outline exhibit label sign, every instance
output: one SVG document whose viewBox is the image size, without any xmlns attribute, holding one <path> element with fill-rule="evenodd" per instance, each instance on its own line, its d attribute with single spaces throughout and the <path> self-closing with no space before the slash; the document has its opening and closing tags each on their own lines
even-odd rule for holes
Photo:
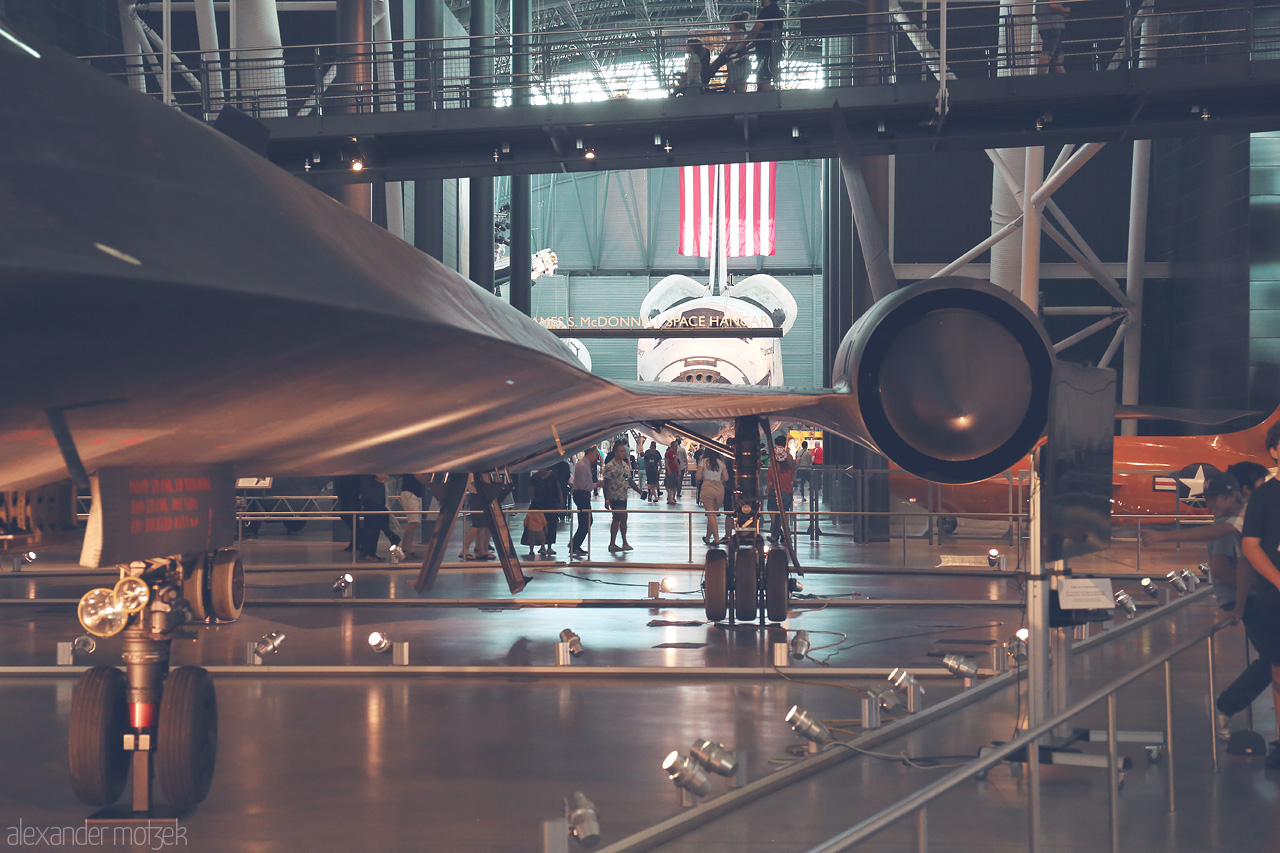
<svg viewBox="0 0 1280 853">
<path fill-rule="evenodd" d="M 179 469 L 104 468 L 91 478 L 92 503 L 80 563 L 83 567 L 96 568 L 152 558 L 214 550 L 232 544 L 235 534 L 235 479 L 227 466 L 202 466 Z"/>
</svg>

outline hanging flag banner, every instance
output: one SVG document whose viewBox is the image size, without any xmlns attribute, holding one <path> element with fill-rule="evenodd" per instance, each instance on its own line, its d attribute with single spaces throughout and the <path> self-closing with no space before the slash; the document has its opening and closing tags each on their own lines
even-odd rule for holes
<svg viewBox="0 0 1280 853">
<path fill-rule="evenodd" d="M 776 162 L 681 167 L 680 175 L 680 232 L 679 255 L 710 257 L 715 249 L 717 210 L 722 211 L 719 234 L 726 244 L 728 257 L 741 257 L 774 254 Z M 717 205 L 717 193 L 722 194 Z"/>
</svg>

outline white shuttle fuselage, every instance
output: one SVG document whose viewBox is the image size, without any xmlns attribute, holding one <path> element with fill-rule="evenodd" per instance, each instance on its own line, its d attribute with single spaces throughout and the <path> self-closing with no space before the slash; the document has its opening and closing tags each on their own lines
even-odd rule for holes
<svg viewBox="0 0 1280 853">
<path fill-rule="evenodd" d="M 648 324 L 655 328 L 723 329 L 739 327 L 748 330 L 777 328 L 785 335 L 795 322 L 797 302 L 776 278 L 759 273 L 726 288 L 723 295 L 713 295 L 710 288 L 685 275 L 666 276 L 647 296 L 640 311 Z M 741 338 L 651 338 L 638 341 L 637 378 L 644 381 L 765 386 L 781 386 L 784 382 L 780 338 L 747 335 Z"/>
</svg>

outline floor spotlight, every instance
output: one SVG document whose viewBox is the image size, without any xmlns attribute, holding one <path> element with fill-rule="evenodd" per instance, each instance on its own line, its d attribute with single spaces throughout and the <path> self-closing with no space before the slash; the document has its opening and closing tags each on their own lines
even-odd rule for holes
<svg viewBox="0 0 1280 853">
<path fill-rule="evenodd" d="M 575 657 L 582 655 L 584 651 L 580 636 L 571 629 L 566 628 L 560 632 L 560 641 L 568 645 L 568 649 L 571 655 Z"/>
<path fill-rule="evenodd" d="M 345 573 L 338 576 L 333 583 L 332 590 L 335 594 L 339 594 L 343 597 L 351 597 L 353 593 L 353 575 L 349 573 Z"/>
<path fill-rule="evenodd" d="M 1028 643 L 1022 632 L 1027 629 L 1021 629 L 1015 635 L 1008 640 L 1005 647 L 1008 659 L 1016 665 L 1020 665 L 1024 663 L 1028 656 Z"/>
<path fill-rule="evenodd" d="M 1180 593 L 1185 593 L 1188 591 L 1186 582 L 1177 570 L 1169 572 L 1166 576 L 1168 583 Z"/>
<path fill-rule="evenodd" d="M 798 660 L 804 659 L 809 654 L 811 647 L 809 632 L 805 630 L 798 630 L 789 643 L 791 657 Z"/>
<path fill-rule="evenodd" d="M 26 551 L 14 555 L 12 559 L 12 572 L 20 572 L 25 565 L 36 562 L 37 556 L 36 551 Z"/>
<path fill-rule="evenodd" d="M 909 713 L 915 713 L 922 707 L 925 690 L 918 682 L 914 675 L 904 668 L 896 668 L 888 675 L 888 680 L 895 690 L 902 692 L 906 698 L 906 708 Z"/>
<path fill-rule="evenodd" d="M 678 788 L 685 790 L 696 796 L 706 796 L 712 791 L 712 782 L 706 771 L 690 756 L 684 756 L 673 750 L 665 759 L 662 764 L 662 768 Z"/>
<path fill-rule="evenodd" d="M 987 554 L 988 565 L 993 568 L 1004 570 L 1007 564 L 1007 558 L 1003 556 L 997 548 L 990 548 Z"/>
<path fill-rule="evenodd" d="M 711 772 L 726 777 L 732 777 L 737 769 L 737 757 L 722 744 L 712 742 L 705 739 L 699 739 L 694 742 L 689 755 L 696 760 L 702 767 Z"/>
<path fill-rule="evenodd" d="M 1210 568 L 1208 563 L 1203 562 L 1198 564 L 1197 569 L 1205 582 L 1211 582 L 1211 577 Z"/>
<path fill-rule="evenodd" d="M 565 816 L 569 829 L 569 834 L 585 847 L 593 847 L 599 840 L 600 835 L 599 822 L 599 814 L 594 804 L 581 792 L 574 792 L 565 801 Z"/>
<path fill-rule="evenodd" d="M 91 654 L 96 648 L 96 643 L 92 636 L 86 634 L 80 636 L 69 642 L 57 642 L 57 665 L 62 666 L 74 666 L 76 653 Z"/>
<path fill-rule="evenodd" d="M 818 744 L 831 740 L 830 732 L 822 722 L 814 718 L 808 711 L 801 709 L 796 705 L 789 710 L 784 719 L 792 728 L 796 732 L 813 743 Z"/>
<path fill-rule="evenodd" d="M 1156 599 L 1159 597 L 1159 593 L 1152 579 L 1146 576 L 1140 583 L 1142 590 L 1151 598 Z"/>
<path fill-rule="evenodd" d="M 264 635 L 258 641 L 251 641 L 247 643 L 246 658 L 246 664 L 251 666 L 262 665 L 264 656 L 277 653 L 285 639 L 285 634 L 274 631 Z"/>
<path fill-rule="evenodd" d="M 1117 607 L 1121 607 L 1131 616 L 1137 613 L 1137 607 L 1130 594 L 1124 590 L 1120 590 L 1115 593 L 1115 599 Z"/>
<path fill-rule="evenodd" d="M 669 576 L 663 578 L 660 584 L 661 591 L 669 593 L 672 592 L 676 589 L 677 582 L 674 577 Z"/>
<path fill-rule="evenodd" d="M 1193 592 L 1197 589 L 1200 583 L 1200 580 L 1197 575 L 1187 568 L 1183 568 L 1180 574 L 1189 590 Z"/>
<path fill-rule="evenodd" d="M 369 645 L 374 652 L 379 653 L 385 653 L 391 649 L 392 645 L 390 638 L 384 632 L 374 631 L 369 635 L 368 640 Z"/>
<path fill-rule="evenodd" d="M 974 659 L 958 653 L 951 653 L 944 656 L 943 662 L 950 673 L 970 680 L 977 675 L 978 669 L 977 663 Z"/>
</svg>

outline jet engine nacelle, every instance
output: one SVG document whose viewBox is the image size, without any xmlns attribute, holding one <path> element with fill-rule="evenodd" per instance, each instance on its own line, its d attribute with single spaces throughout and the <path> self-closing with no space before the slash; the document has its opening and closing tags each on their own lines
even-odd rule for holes
<svg viewBox="0 0 1280 853">
<path fill-rule="evenodd" d="M 918 282 L 878 301 L 857 321 L 842 342 L 833 366 L 833 385 L 856 407 L 860 433 L 888 458 L 908 472 L 940 483 L 965 483 L 979 481 L 1008 469 L 1032 448 L 1047 426 L 1054 354 L 1039 319 L 1016 296 L 985 281 L 955 276 Z"/>
</svg>

